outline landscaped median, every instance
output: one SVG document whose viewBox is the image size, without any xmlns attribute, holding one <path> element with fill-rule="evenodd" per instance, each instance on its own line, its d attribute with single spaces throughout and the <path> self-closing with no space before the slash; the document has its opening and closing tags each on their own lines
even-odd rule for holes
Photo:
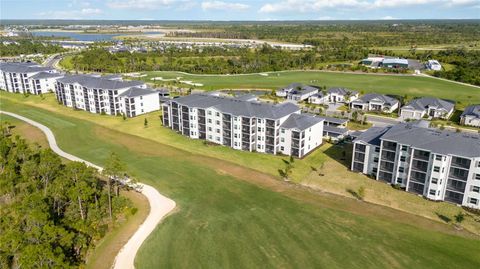
<svg viewBox="0 0 480 269">
<path fill-rule="evenodd" d="M 275 168 L 283 168 L 282 158 L 263 154 L 242 152 L 219 146 L 206 146 L 176 134 L 160 126 L 157 113 L 147 114 L 149 124 L 145 129 L 143 116 L 123 121 L 121 117 L 101 116 L 73 110 L 57 105 L 50 95 L 44 101 L 39 97 L 8 94 L 1 92 L 0 99 L 2 110 L 9 110 L 40 122 L 52 129 L 62 149 L 95 163 L 102 164 L 110 152 L 114 150 L 128 164 L 129 172 L 144 182 L 150 184 L 177 202 L 178 211 L 166 219 L 147 240 L 136 259 L 136 268 L 206 267 L 267 268 L 289 267 L 330 268 L 442 268 L 446 267 L 475 268 L 480 265 L 480 258 L 477 254 L 480 243 L 477 236 L 433 220 L 346 197 L 316 191 L 279 180 Z M 298 180 L 322 171 L 327 176 L 330 161 L 335 161 L 327 145 L 303 160 L 294 160 L 295 169 L 303 170 L 294 173 Z M 367 201 L 374 190 L 367 184 L 381 184 L 363 177 L 365 184 Z M 258 162 L 267 163 L 275 160 L 263 170 Z M 457 208 L 445 203 L 440 203 L 451 208 Z M 309 164 L 317 165 L 313 171 Z"/>
</svg>

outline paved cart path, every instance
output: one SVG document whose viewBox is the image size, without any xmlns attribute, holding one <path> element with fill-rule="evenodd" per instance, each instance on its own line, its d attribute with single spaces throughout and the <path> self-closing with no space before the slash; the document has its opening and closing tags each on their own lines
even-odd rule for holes
<svg viewBox="0 0 480 269">
<path fill-rule="evenodd" d="M 137 183 L 142 194 L 148 199 L 150 206 L 150 210 L 149 214 L 142 225 L 138 229 L 135 233 L 123 247 L 117 255 L 117 256 L 112 267 L 115 269 L 134 269 L 134 259 L 139 249 L 142 244 L 164 217 L 174 209 L 176 205 L 174 201 L 162 195 L 154 188 L 152 186 L 141 183 Z M 46 136 L 51 149 L 57 154 L 69 160 L 82 162 L 101 171 L 103 170 L 103 168 L 80 158 L 65 152 L 58 147 L 54 134 L 48 127 L 32 120 L 17 114 L 0 110 L 1 113 L 17 118 L 40 129 Z"/>
</svg>

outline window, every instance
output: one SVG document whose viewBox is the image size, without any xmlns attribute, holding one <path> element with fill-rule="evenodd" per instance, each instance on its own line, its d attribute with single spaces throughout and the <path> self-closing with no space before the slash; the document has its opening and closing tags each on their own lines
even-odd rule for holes
<svg viewBox="0 0 480 269">
<path fill-rule="evenodd" d="M 280 147 L 281 151 L 284 151 L 284 146 L 282 146 Z"/>
<path fill-rule="evenodd" d="M 469 197 L 471 198 L 469 198 L 469 203 L 472 204 L 477 205 L 478 203 L 478 199 L 474 198 Z"/>
<path fill-rule="evenodd" d="M 480 193 L 480 187 L 478 186 L 472 186 L 472 192 Z"/>
<path fill-rule="evenodd" d="M 431 195 L 435 195 L 436 193 L 436 191 L 434 190 L 430 190 L 429 193 Z"/>
<path fill-rule="evenodd" d="M 431 183 L 433 184 L 437 184 L 438 182 L 438 178 L 432 178 Z"/>
<path fill-rule="evenodd" d="M 285 139 L 282 137 L 280 140 L 281 142 L 285 142 Z"/>
<path fill-rule="evenodd" d="M 257 130 L 259 132 L 261 132 L 261 127 L 258 127 Z"/>
<path fill-rule="evenodd" d="M 261 119 L 257 119 L 257 123 L 261 123 L 263 121 Z"/>
<path fill-rule="evenodd" d="M 404 171 L 404 167 L 399 167 L 398 171 L 401 173 L 405 172 Z"/>
<path fill-rule="evenodd" d="M 408 147 L 409 146 L 403 145 L 402 146 L 401 150 L 403 151 L 407 151 Z"/>
<path fill-rule="evenodd" d="M 238 138 L 238 134 L 235 133 L 234 136 L 234 138 Z"/>
<path fill-rule="evenodd" d="M 397 178 L 397 183 L 400 184 L 404 181 L 403 180 L 402 178 Z"/>
<path fill-rule="evenodd" d="M 217 120 L 216 123 L 216 125 L 220 125 L 220 121 Z"/>
<path fill-rule="evenodd" d="M 220 115 L 220 113 L 218 112 L 216 112 L 216 116 L 219 117 Z"/>
<path fill-rule="evenodd" d="M 209 115 L 212 115 L 212 112 L 211 111 L 207 111 L 208 116 Z"/>
<path fill-rule="evenodd" d="M 438 161 L 442 161 L 442 155 L 436 155 L 435 159 Z"/>
<path fill-rule="evenodd" d="M 208 139 L 212 140 L 210 139 L 212 139 L 212 135 L 208 135 Z"/>
<path fill-rule="evenodd" d="M 281 131 L 282 135 L 283 134 L 285 133 L 285 129 L 282 128 Z"/>
<path fill-rule="evenodd" d="M 212 127 L 208 127 L 208 131 L 212 132 L 210 131 L 212 131 Z"/>
<path fill-rule="evenodd" d="M 475 177 L 473 177 L 477 180 L 480 180 L 480 174 L 475 174 Z"/>
<path fill-rule="evenodd" d="M 372 167 L 372 172 L 375 173 L 377 173 L 377 168 L 375 166 L 373 169 Z"/>
<path fill-rule="evenodd" d="M 405 162 L 406 161 L 406 157 L 405 156 L 401 156 L 400 159 L 401 162 Z"/>
<path fill-rule="evenodd" d="M 216 141 L 219 142 L 220 142 L 220 137 L 216 137 Z"/>
<path fill-rule="evenodd" d="M 208 119 L 208 123 L 212 123 L 212 120 L 210 119 Z"/>
<path fill-rule="evenodd" d="M 376 163 L 378 163 L 379 160 L 378 157 L 374 157 L 374 158 L 373 162 Z"/>
<path fill-rule="evenodd" d="M 380 152 L 380 148 L 379 147 L 375 147 L 375 152 L 378 152 L 376 153 Z"/>
<path fill-rule="evenodd" d="M 435 165 L 433 171 L 436 172 L 440 172 L 440 167 L 436 166 Z"/>
<path fill-rule="evenodd" d="M 238 146 L 237 142 L 234 142 L 234 146 L 237 147 Z"/>
<path fill-rule="evenodd" d="M 220 133 L 220 129 L 216 129 L 216 133 Z"/>
</svg>

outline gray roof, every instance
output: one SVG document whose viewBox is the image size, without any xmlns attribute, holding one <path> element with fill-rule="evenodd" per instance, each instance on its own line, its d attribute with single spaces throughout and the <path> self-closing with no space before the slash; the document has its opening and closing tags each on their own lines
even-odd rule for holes
<svg viewBox="0 0 480 269">
<path fill-rule="evenodd" d="M 240 100 L 233 98 L 214 96 L 206 94 L 192 94 L 190 95 L 176 98 L 171 101 L 186 106 L 206 109 L 207 108 L 214 108 L 222 112 L 238 116 L 253 117 L 257 117 L 271 119 L 278 119 L 300 110 L 298 106 L 292 103 L 288 103 L 276 104 L 276 105 L 258 102 L 246 101 Z"/>
<path fill-rule="evenodd" d="M 0 70 L 4 72 L 19 73 L 31 73 L 36 72 L 49 71 L 54 70 L 54 68 L 41 66 L 36 63 L 16 62 L 6 62 L 4 63 L 0 63 Z"/>
<path fill-rule="evenodd" d="M 30 79 L 43 79 L 52 78 L 56 78 L 64 76 L 64 75 L 60 73 L 56 73 L 40 72 L 30 77 Z"/>
<path fill-rule="evenodd" d="M 297 129 L 301 131 L 311 127 L 323 121 L 324 120 L 318 117 L 314 117 L 309 115 L 293 113 L 282 123 L 280 127 L 290 129 Z"/>
<path fill-rule="evenodd" d="M 477 117 L 475 118 L 480 118 L 480 105 L 473 105 L 466 107 L 464 111 L 461 115 L 461 117 L 470 116 Z"/>
<path fill-rule="evenodd" d="M 354 95 L 358 93 L 358 92 L 347 88 L 343 88 L 335 87 L 336 88 L 331 88 L 326 92 L 330 93 L 334 93 L 342 95 L 348 94 L 346 93 L 349 92 Z"/>
<path fill-rule="evenodd" d="M 372 101 L 373 100 L 377 100 L 389 105 L 392 106 L 400 102 L 396 99 L 385 95 L 374 93 L 368 93 L 353 101 L 353 103 L 368 103 Z"/>
<path fill-rule="evenodd" d="M 393 59 L 385 58 L 382 63 L 385 65 L 386 64 L 403 64 L 408 65 L 408 61 L 407 59 L 403 59 L 397 58 Z"/>
<path fill-rule="evenodd" d="M 332 133 L 340 135 L 344 135 L 348 133 L 348 129 L 344 128 L 341 128 L 332 126 L 324 125 L 323 129 L 324 131 L 325 132 Z"/>
<path fill-rule="evenodd" d="M 298 94 L 305 94 L 314 92 L 318 92 L 319 90 L 320 89 L 314 86 L 304 85 L 306 86 L 302 86 L 299 88 L 293 88 L 293 90 L 289 93 L 293 95 Z"/>
<path fill-rule="evenodd" d="M 341 125 L 347 123 L 348 121 L 348 119 L 337 118 L 333 117 L 323 116 L 317 116 L 320 118 L 324 119 L 326 123 L 327 122 Z"/>
<path fill-rule="evenodd" d="M 423 98 L 418 98 L 411 101 L 406 105 L 401 108 L 404 109 L 410 109 L 419 111 L 423 111 L 427 109 L 429 107 L 437 107 L 438 109 L 442 109 L 448 112 L 454 108 L 454 103 L 452 102 L 437 98 L 429 97 L 421 97 Z"/>
<path fill-rule="evenodd" d="M 151 94 L 159 94 L 159 92 L 148 88 L 131 87 L 131 88 L 122 93 L 117 96 L 120 97 L 130 97 L 130 98 L 134 97 L 143 96 Z"/>
<path fill-rule="evenodd" d="M 480 136 L 476 134 L 457 133 L 455 132 L 443 130 L 443 131 L 431 128 L 425 128 L 415 124 L 403 123 L 390 127 L 389 130 L 380 138 L 387 140 L 403 144 L 409 145 L 416 148 L 430 151 L 436 153 L 446 155 L 450 154 L 467 157 L 480 157 Z"/>
<path fill-rule="evenodd" d="M 356 139 L 352 142 L 362 142 L 373 145 L 379 146 L 381 141 L 380 138 L 385 132 L 389 130 L 390 127 L 384 127 L 386 128 L 378 127 L 372 127 L 358 135 Z"/>
<path fill-rule="evenodd" d="M 146 84 L 140 81 L 128 81 L 112 80 L 100 77 L 96 77 L 88 75 L 68 75 L 56 81 L 67 84 L 77 83 L 85 87 L 89 88 L 108 89 L 112 90 L 121 89 L 139 86 Z"/>
</svg>

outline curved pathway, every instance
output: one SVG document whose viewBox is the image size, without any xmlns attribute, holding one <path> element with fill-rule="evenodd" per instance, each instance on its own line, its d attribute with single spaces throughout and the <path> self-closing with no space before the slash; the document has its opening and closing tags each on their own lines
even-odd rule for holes
<svg viewBox="0 0 480 269">
<path fill-rule="evenodd" d="M 162 195 L 153 187 L 142 183 L 137 183 L 136 186 L 138 186 L 142 194 L 148 199 L 150 206 L 150 210 L 149 214 L 143 223 L 119 252 L 116 257 L 112 267 L 116 269 L 130 269 L 134 268 L 134 259 L 141 245 L 155 228 L 160 221 L 175 208 L 176 205 L 174 201 Z M 0 114 L 3 113 L 21 120 L 40 129 L 46 136 L 51 149 L 56 153 L 61 156 L 72 161 L 78 161 L 102 171 L 103 168 L 92 163 L 65 152 L 58 147 L 54 134 L 48 127 L 32 120 L 17 114 L 0 110 Z"/>
</svg>

